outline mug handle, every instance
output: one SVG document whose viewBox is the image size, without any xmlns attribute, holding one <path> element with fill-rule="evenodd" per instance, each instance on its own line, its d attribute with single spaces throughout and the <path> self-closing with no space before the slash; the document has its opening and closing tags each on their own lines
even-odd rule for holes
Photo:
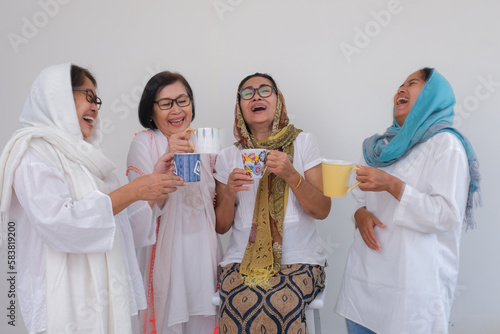
<svg viewBox="0 0 500 334">
<path fill-rule="evenodd" d="M 191 128 L 188 128 L 184 131 L 186 132 L 190 132 L 195 133 L 195 130 Z M 194 151 L 196 150 L 195 147 L 188 142 L 188 144 Z"/>
<path fill-rule="evenodd" d="M 348 189 L 346 192 L 349 192 L 350 191 L 356 187 L 361 183 L 359 182 L 358 182 L 349 188 Z M 360 168 L 355 166 L 354 165 L 353 170 L 359 170 Z"/>
</svg>

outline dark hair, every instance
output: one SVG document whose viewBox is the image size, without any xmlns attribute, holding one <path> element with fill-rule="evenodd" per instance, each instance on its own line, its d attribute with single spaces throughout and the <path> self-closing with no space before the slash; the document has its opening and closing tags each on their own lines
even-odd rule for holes
<svg viewBox="0 0 500 334">
<path fill-rule="evenodd" d="M 276 94 L 278 90 L 278 89 L 277 85 L 275 81 L 269 74 L 256 72 L 256 73 L 249 75 L 243 79 L 240 83 L 238 87 L 238 92 L 242 89 L 244 84 L 250 79 L 254 77 L 261 77 L 266 79 L 269 80 L 276 89 Z M 239 94 L 237 95 L 238 105 L 240 102 L 240 95 Z"/>
<path fill-rule="evenodd" d="M 78 87 L 84 84 L 85 80 L 85 78 L 88 78 L 93 84 L 96 89 L 97 87 L 97 83 L 94 77 L 90 72 L 90 71 L 86 69 L 76 65 L 71 64 L 71 83 L 73 88 Z"/>
<path fill-rule="evenodd" d="M 192 110 L 192 121 L 195 117 L 195 107 L 192 89 L 187 81 L 181 74 L 168 71 L 163 71 L 155 75 L 147 82 L 140 100 L 138 110 L 139 121 L 143 127 L 153 129 L 158 129 L 151 117 L 157 93 L 166 86 L 178 82 L 183 84 L 191 100 Z"/>
<path fill-rule="evenodd" d="M 423 68 L 420 71 L 422 74 L 423 79 L 427 82 L 430 77 L 432 73 L 432 70 L 434 69 L 427 67 Z"/>
</svg>

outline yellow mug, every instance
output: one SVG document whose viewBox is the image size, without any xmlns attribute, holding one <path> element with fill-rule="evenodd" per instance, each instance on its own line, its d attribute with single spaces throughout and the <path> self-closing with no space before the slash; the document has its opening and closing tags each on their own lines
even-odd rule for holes
<svg viewBox="0 0 500 334">
<path fill-rule="evenodd" d="M 352 172 L 359 169 L 359 168 L 353 165 L 352 163 L 340 160 L 322 160 L 323 192 L 325 196 L 334 197 L 343 197 L 350 191 L 357 186 L 361 182 L 357 182 L 357 183 L 350 187 L 349 186 L 350 177 Z"/>
</svg>

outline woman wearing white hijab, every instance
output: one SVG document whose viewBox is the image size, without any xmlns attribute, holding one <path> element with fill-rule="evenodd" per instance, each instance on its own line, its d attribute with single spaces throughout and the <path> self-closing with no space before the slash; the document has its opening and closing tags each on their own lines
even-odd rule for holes
<svg viewBox="0 0 500 334">
<path fill-rule="evenodd" d="M 135 257 L 134 247 L 141 247 L 154 242 L 154 221 L 151 208 L 185 183 L 171 172 L 172 155 L 165 155 L 158 161 L 153 174 L 141 177 L 121 188 L 113 171 L 114 166 L 101 152 L 101 132 L 98 112 L 101 102 L 95 92 L 95 79 L 87 70 L 68 63 L 45 68 L 35 79 L 19 119 L 23 126 L 10 139 L 0 157 L 0 181 L 1 188 L 2 238 L 5 238 L 7 224 L 16 223 L 16 252 L 17 294 L 24 321 L 29 333 L 132 333 L 132 317 L 146 306 L 142 281 Z M 144 223 L 144 217 L 150 217 L 151 223 Z"/>
</svg>

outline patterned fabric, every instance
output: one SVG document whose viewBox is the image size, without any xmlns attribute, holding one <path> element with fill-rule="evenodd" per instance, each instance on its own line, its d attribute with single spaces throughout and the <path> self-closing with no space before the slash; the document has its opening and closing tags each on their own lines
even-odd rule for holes
<svg viewBox="0 0 500 334">
<path fill-rule="evenodd" d="M 268 287 L 270 277 L 276 274 L 280 270 L 282 255 L 282 247 L 283 225 L 288 195 L 288 187 L 284 179 L 266 171 L 259 182 L 254 211 L 250 236 L 241 265 L 241 272 L 246 275 L 245 284 L 251 287 Z M 286 107 L 283 95 L 278 90 L 278 101 L 272 127 L 272 135 L 264 141 L 260 142 L 249 132 L 238 103 L 236 103 L 235 136 L 239 141 L 234 144 L 241 149 L 254 148 L 264 148 L 268 150 L 278 150 L 286 153 L 293 164 L 294 149 L 293 142 L 302 130 L 297 129 L 292 125 L 288 125 L 289 121 L 286 111 Z"/>
<path fill-rule="evenodd" d="M 299 264 L 283 265 L 280 272 L 270 279 L 271 288 L 265 289 L 258 287 L 252 288 L 245 285 L 242 276 L 239 271 L 239 264 L 230 264 L 222 268 L 220 279 L 220 297 L 221 301 L 220 312 L 220 334 L 281 333 L 293 334 L 297 333 L 306 334 L 308 330 L 305 321 L 305 311 L 318 293 L 324 289 L 325 274 L 324 267 L 317 265 Z"/>
</svg>

